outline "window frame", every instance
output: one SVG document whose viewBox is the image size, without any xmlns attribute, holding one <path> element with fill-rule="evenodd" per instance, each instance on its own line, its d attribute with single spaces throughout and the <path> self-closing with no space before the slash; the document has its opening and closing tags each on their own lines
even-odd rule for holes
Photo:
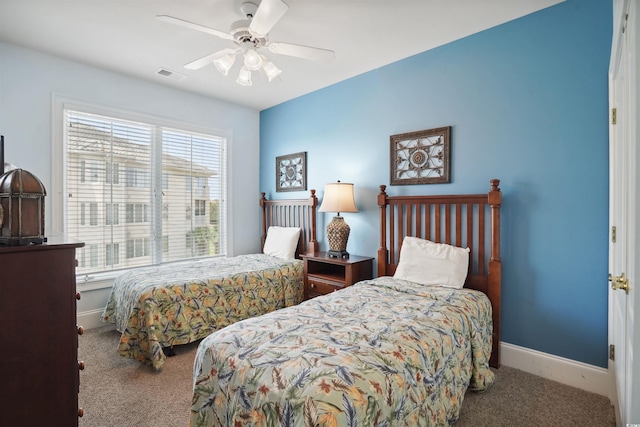
<svg viewBox="0 0 640 427">
<path fill-rule="evenodd" d="M 51 219 L 49 228 L 53 234 L 64 235 L 66 218 L 66 171 L 68 166 L 65 147 L 64 110 L 72 110 L 109 117 L 115 120 L 136 121 L 173 130 L 177 130 L 223 138 L 225 142 L 222 154 L 224 165 L 220 178 L 224 181 L 221 187 L 224 209 L 220 212 L 226 223 L 226 231 L 220 245 L 221 254 L 216 256 L 223 256 L 232 253 L 233 227 L 231 188 L 231 164 L 232 132 L 227 129 L 198 125 L 182 121 L 95 104 L 59 95 L 52 94 L 52 130 L 54 137 L 52 141 L 52 193 L 55 197 L 50 197 L 50 211 Z M 126 270 L 138 268 L 132 267 L 123 269 L 86 275 L 81 273 L 76 276 L 78 286 L 86 290 L 100 289 L 110 287 L 114 278 Z M 122 164 L 118 164 L 118 180 L 114 185 L 126 186 L 126 171 Z M 152 218 L 156 215 L 162 216 L 162 203 L 159 203 L 159 212 L 149 212 Z M 126 213 L 120 208 L 120 224 L 124 224 Z M 85 251 L 87 262 L 91 258 L 88 246 Z M 120 264 L 126 257 L 126 250 L 120 254 Z M 163 189 L 163 180 L 160 174 L 159 188 Z M 85 222 L 89 223 L 89 208 Z M 85 182 L 90 182 L 87 176 Z"/>
</svg>

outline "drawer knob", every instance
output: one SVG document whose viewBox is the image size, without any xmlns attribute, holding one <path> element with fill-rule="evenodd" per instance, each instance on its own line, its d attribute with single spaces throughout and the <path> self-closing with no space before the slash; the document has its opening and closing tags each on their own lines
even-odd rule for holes
<svg viewBox="0 0 640 427">
<path fill-rule="evenodd" d="M 84 411 L 82 407 L 81 407 L 79 408 L 78 409 L 78 417 L 82 417 L 84 415 Z"/>
<path fill-rule="evenodd" d="M 78 335 L 82 335 L 84 332 L 84 328 L 82 326 L 78 326 L 77 329 Z"/>
<path fill-rule="evenodd" d="M 315 283 L 311 283 L 310 286 L 310 288 L 315 288 L 316 287 Z"/>
<path fill-rule="evenodd" d="M 80 292 L 77 292 L 76 295 L 76 299 L 79 300 L 81 299 L 81 295 Z"/>
<path fill-rule="evenodd" d="M 78 361 L 78 366 L 79 370 L 84 370 L 85 368 L 85 362 L 83 361 Z"/>
</svg>

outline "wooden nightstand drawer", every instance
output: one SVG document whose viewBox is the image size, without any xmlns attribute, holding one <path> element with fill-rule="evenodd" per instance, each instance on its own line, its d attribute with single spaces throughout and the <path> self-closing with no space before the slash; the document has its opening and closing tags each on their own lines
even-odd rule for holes
<svg viewBox="0 0 640 427">
<path fill-rule="evenodd" d="M 344 288 L 344 284 L 336 282 L 325 280 L 312 276 L 308 276 L 307 282 L 308 284 L 308 293 L 310 298 L 321 295 L 324 295 L 335 291 Z"/>
<path fill-rule="evenodd" d="M 329 257 L 326 251 L 310 255 L 303 255 L 304 265 L 304 277 L 305 299 L 327 294 L 342 289 L 359 281 L 372 278 L 373 264 L 373 258 L 353 255 L 349 258 L 335 258 Z"/>
</svg>

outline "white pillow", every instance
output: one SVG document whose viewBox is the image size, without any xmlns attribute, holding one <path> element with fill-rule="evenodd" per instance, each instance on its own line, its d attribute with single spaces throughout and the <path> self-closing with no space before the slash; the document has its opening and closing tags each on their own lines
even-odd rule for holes
<svg viewBox="0 0 640 427">
<path fill-rule="evenodd" d="M 406 236 L 403 241 L 398 265 L 393 278 L 400 279 L 427 285 L 439 285 L 456 288 L 463 288 L 468 271 L 469 256 L 470 248 L 462 248 L 440 243 L 436 243 L 414 237 Z"/>
<path fill-rule="evenodd" d="M 263 253 L 269 255 L 285 259 L 294 259 L 298 243 L 300 232 L 300 228 L 294 227 L 288 227 L 270 226 L 267 232 L 267 236 L 264 244 Z"/>
</svg>

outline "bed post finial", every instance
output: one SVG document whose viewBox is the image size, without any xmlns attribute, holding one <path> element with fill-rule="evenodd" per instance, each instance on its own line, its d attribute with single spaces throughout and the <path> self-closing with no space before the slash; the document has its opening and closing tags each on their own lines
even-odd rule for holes
<svg viewBox="0 0 640 427">
<path fill-rule="evenodd" d="M 386 199 L 387 195 L 385 191 L 386 189 L 386 185 L 381 185 L 379 186 L 380 192 L 378 196 L 378 205 L 380 206 L 384 206 L 387 204 Z"/>
</svg>

